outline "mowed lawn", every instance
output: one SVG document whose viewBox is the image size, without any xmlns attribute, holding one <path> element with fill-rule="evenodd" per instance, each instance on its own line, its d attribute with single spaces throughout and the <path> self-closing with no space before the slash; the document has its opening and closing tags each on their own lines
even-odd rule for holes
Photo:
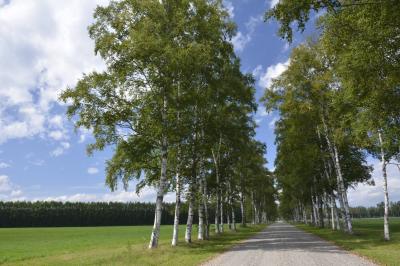
<svg viewBox="0 0 400 266">
<path fill-rule="evenodd" d="M 0 265 L 129 265 L 196 265 L 210 258 L 227 249 L 233 245 L 265 228 L 265 225 L 251 226 L 244 228 L 238 227 L 238 232 L 231 232 L 226 229 L 224 233 L 219 236 L 212 235 L 210 240 L 200 242 L 196 240 L 189 245 L 183 242 L 185 226 L 180 226 L 180 242 L 178 247 L 172 248 L 170 242 L 172 234 L 172 225 L 166 225 L 161 228 L 159 248 L 155 250 L 147 250 L 151 230 L 151 226 L 90 227 L 34 228 L 0 228 Z M 193 230 L 193 239 L 197 238 L 197 230 Z"/>
<path fill-rule="evenodd" d="M 303 225 L 296 225 L 300 228 L 313 233 L 323 238 L 334 242 L 345 249 L 368 258 L 377 263 L 383 265 L 400 265 L 400 218 L 390 218 L 390 227 L 391 241 L 384 241 L 383 236 L 383 219 L 353 219 L 354 235 L 349 235 L 342 232 L 335 232 L 329 229 L 319 229 L 311 226 Z"/>
</svg>

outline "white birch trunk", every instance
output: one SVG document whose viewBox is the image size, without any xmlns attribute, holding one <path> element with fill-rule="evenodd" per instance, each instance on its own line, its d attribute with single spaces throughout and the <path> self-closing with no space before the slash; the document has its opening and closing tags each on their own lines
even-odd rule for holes
<svg viewBox="0 0 400 266">
<path fill-rule="evenodd" d="M 174 226 L 173 231 L 172 246 L 176 246 L 178 242 L 179 222 L 180 209 L 181 201 L 181 182 L 179 173 L 177 173 L 176 176 L 176 198 L 175 209 Z"/>
<path fill-rule="evenodd" d="M 221 201 L 220 203 L 221 198 L 220 191 L 220 180 L 218 163 L 219 159 L 219 151 L 221 144 L 222 139 L 220 138 L 217 153 L 217 155 L 212 148 L 212 154 L 215 167 L 216 179 L 217 186 L 216 191 L 216 200 L 215 219 L 215 233 L 218 234 L 221 232 L 220 224 L 219 223 L 220 209 Z"/>
<path fill-rule="evenodd" d="M 203 189 L 204 187 L 203 194 L 204 214 L 205 218 L 205 231 L 204 235 L 205 239 L 209 240 L 209 231 L 210 227 L 209 222 L 208 205 L 207 198 L 208 191 L 207 190 L 207 182 L 204 176 L 203 177 Z"/>
<path fill-rule="evenodd" d="M 223 204 L 222 197 L 221 195 L 220 206 L 220 232 L 223 233 L 224 231 L 224 221 L 223 217 L 224 219 Z"/>
<path fill-rule="evenodd" d="M 339 161 L 339 157 L 336 145 L 333 145 L 335 158 L 335 163 L 338 173 L 338 178 L 339 188 L 341 192 L 343 200 L 344 210 L 345 221 L 347 229 L 347 232 L 351 234 L 353 233 L 351 217 L 350 212 L 350 210 L 347 197 L 347 192 L 344 185 L 344 181 Z"/>
<path fill-rule="evenodd" d="M 389 201 L 387 185 L 387 172 L 386 168 L 387 164 L 384 151 L 383 144 L 382 136 L 381 132 L 378 133 L 379 137 L 381 153 L 381 160 L 383 177 L 384 201 L 384 238 L 386 241 L 390 240 L 389 227 Z"/>
<path fill-rule="evenodd" d="M 344 181 L 340 164 L 338 152 L 335 144 L 330 141 L 329 135 L 329 131 L 327 126 L 323 114 L 322 116 L 322 121 L 324 126 L 325 136 L 331 155 L 332 159 L 334 163 L 334 167 L 336 172 L 337 178 L 338 194 L 339 202 L 343 211 L 344 215 L 346 231 L 351 234 L 353 233 L 351 219 L 348 202 L 347 198 L 347 194 L 346 190 L 344 186 Z"/>
<path fill-rule="evenodd" d="M 203 240 L 204 238 L 204 201 L 200 199 L 198 213 L 199 218 L 198 231 L 198 240 Z M 201 176 L 200 175 L 199 182 L 199 187 L 201 194 L 202 196 L 203 194 L 203 189 L 204 191 L 203 184 L 203 180 Z"/>
<path fill-rule="evenodd" d="M 163 197 L 165 192 L 167 179 L 167 162 L 168 142 L 166 134 L 165 135 L 165 131 L 162 136 L 161 145 L 161 169 L 160 178 L 158 186 L 156 204 L 154 223 L 152 231 L 149 245 L 149 249 L 155 248 L 158 246 L 158 242 L 160 231 L 162 212 Z M 164 131 L 166 126 L 167 120 L 167 105 L 166 92 L 164 88 L 163 94 L 164 92 L 163 102 L 162 119 Z"/>
<path fill-rule="evenodd" d="M 231 207 L 232 223 L 232 230 L 236 231 L 236 220 L 234 206 L 232 203 Z"/>
<path fill-rule="evenodd" d="M 241 223 L 243 227 L 246 226 L 245 210 L 244 203 L 244 196 L 242 191 L 240 194 L 240 198 L 241 214 Z"/>
<path fill-rule="evenodd" d="M 190 192 L 189 204 L 188 213 L 187 223 L 186 227 L 185 238 L 186 243 L 191 243 L 192 241 L 192 232 L 193 220 L 194 212 L 193 208 L 194 202 L 194 196 L 192 192 Z M 191 189 L 190 187 L 189 189 Z"/>
<path fill-rule="evenodd" d="M 331 204 L 330 203 L 331 211 L 331 222 L 332 230 L 335 230 L 336 229 L 335 222 L 335 209 L 334 211 L 335 206 L 334 208 L 335 200 L 334 198 L 331 194 L 330 198 Z"/>
</svg>

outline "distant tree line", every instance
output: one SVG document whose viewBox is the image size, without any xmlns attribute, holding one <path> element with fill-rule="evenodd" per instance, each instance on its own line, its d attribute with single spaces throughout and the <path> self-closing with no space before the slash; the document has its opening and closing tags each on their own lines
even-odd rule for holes
<svg viewBox="0 0 400 266">
<path fill-rule="evenodd" d="M 384 202 L 382 202 L 373 207 L 366 207 L 362 206 L 352 207 L 350 210 L 351 213 L 353 218 L 374 218 L 383 217 L 384 215 Z M 400 217 L 400 201 L 396 202 L 391 202 L 390 205 L 390 210 L 389 215 L 393 217 Z"/>
<path fill-rule="evenodd" d="M 77 202 L 44 202 L 39 201 L 35 202 L 0 202 L 0 227 L 50 227 L 73 226 L 106 226 L 139 225 L 153 225 L 154 219 L 155 203 L 151 203 L 131 202 L 127 203 L 109 202 L 93 202 L 89 203 Z M 175 203 L 165 203 L 163 207 L 162 218 L 162 223 L 172 225 L 174 222 Z M 188 204 L 182 203 L 180 215 L 183 222 L 188 214 Z M 240 218 L 240 210 L 237 206 L 234 211 L 237 213 L 236 217 Z M 214 219 L 212 211 L 210 219 Z M 196 223 L 198 218 L 194 218 Z M 211 205 L 210 210 L 214 209 Z"/>
</svg>

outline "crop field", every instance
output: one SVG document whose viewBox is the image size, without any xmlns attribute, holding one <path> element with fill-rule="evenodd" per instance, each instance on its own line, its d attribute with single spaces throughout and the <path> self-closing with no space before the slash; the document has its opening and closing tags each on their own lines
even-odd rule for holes
<svg viewBox="0 0 400 266">
<path fill-rule="evenodd" d="M 172 234 L 172 225 L 161 226 L 161 232 L 159 248 L 154 250 L 148 250 L 147 247 L 152 226 L 86 227 L 30 228 L 0 228 L 0 265 L 7 265 L 127 265 L 196 265 L 208 259 L 225 250 L 241 240 L 250 236 L 263 229 L 266 225 L 250 226 L 244 228 L 238 227 L 238 232 L 230 232 L 226 228 L 224 233 L 219 236 L 212 235 L 210 240 L 201 242 L 195 241 L 191 244 L 184 243 L 184 224 L 180 228 L 180 242 L 178 247 L 173 248 L 169 245 Z"/>
</svg>

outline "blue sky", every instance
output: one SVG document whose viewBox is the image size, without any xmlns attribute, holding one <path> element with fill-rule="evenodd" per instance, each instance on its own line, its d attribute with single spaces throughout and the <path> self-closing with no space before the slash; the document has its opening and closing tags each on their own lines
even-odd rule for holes
<svg viewBox="0 0 400 266">
<path fill-rule="evenodd" d="M 65 107 L 56 100 L 60 92 L 68 86 L 73 86 L 82 73 L 105 68 L 102 61 L 93 54 L 93 42 L 88 38 L 87 27 L 92 22 L 92 12 L 97 4 L 105 5 L 108 0 L 73 0 L 65 1 L 43 0 L 0 0 L 0 200 L 127 201 L 131 200 L 154 201 L 156 193 L 150 188 L 146 188 L 139 196 L 134 193 L 134 185 L 127 193 L 120 190 L 112 193 L 104 185 L 104 162 L 111 157 L 112 149 L 96 153 L 91 157 L 86 156 L 85 147 L 92 140 L 90 132 L 80 130 L 74 132 L 71 122 L 65 118 Z M 313 32 L 313 21 L 305 34 L 296 34 L 294 42 L 291 46 L 276 36 L 277 26 L 275 22 L 263 22 L 263 13 L 278 0 L 232 0 L 224 2 L 233 19 L 238 25 L 238 32 L 232 41 L 242 61 L 242 70 L 251 73 L 256 77 L 257 99 L 263 94 L 264 88 L 268 86 L 272 79 L 284 71 L 289 63 L 288 58 L 292 47 L 300 43 Z M 269 168 L 273 168 L 275 153 L 273 127 L 278 115 L 273 113 L 268 115 L 261 106 L 255 116 L 258 125 L 257 138 L 267 144 L 268 150 L 267 156 Z M 376 187 L 361 185 L 354 191 L 349 191 L 351 205 L 374 205 L 383 199 L 380 174 L 377 169 L 373 174 L 377 185 Z M 399 172 L 390 166 L 389 173 L 391 200 L 400 200 L 400 187 Z M 378 162 L 370 159 L 370 163 L 379 168 Z M 166 200 L 173 200 L 173 195 L 167 195 Z"/>
</svg>

